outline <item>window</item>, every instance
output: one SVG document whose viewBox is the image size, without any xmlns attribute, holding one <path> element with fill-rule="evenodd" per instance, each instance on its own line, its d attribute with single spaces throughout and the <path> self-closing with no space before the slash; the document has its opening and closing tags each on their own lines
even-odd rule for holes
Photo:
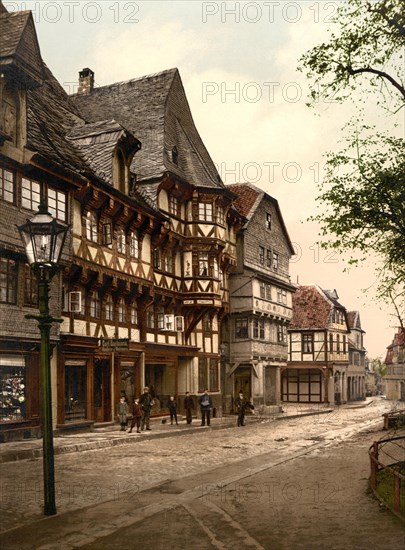
<svg viewBox="0 0 405 550">
<path fill-rule="evenodd" d="M 280 343 L 286 343 L 287 341 L 287 330 L 285 325 L 280 325 L 282 324 L 278 325 L 277 326 L 277 341 Z"/>
<path fill-rule="evenodd" d="M 207 387 L 208 389 L 208 381 L 207 362 L 207 358 L 203 357 L 200 357 L 198 363 L 198 381 L 199 393 L 203 392 Z"/>
<path fill-rule="evenodd" d="M 130 316 L 131 324 L 133 325 L 137 325 L 138 323 L 138 312 L 136 303 L 133 303 L 130 309 Z"/>
<path fill-rule="evenodd" d="M 273 268 L 274 270 L 278 270 L 279 264 L 279 254 L 274 252 L 273 253 Z"/>
<path fill-rule="evenodd" d="M 109 321 L 113 321 L 114 319 L 114 305 L 113 300 L 111 295 L 109 295 L 106 300 L 105 305 L 105 320 Z"/>
<path fill-rule="evenodd" d="M 203 329 L 204 333 L 211 333 L 212 331 L 212 320 L 210 316 L 209 315 L 205 315 L 203 319 Z"/>
<path fill-rule="evenodd" d="M 99 296 L 97 292 L 92 292 L 90 293 L 89 306 L 89 313 L 90 317 L 97 319 L 101 318 L 100 317 L 100 300 Z"/>
<path fill-rule="evenodd" d="M 305 353 L 313 353 L 313 334 L 302 334 L 302 352 Z"/>
<path fill-rule="evenodd" d="M 266 228 L 269 230 L 271 230 L 272 224 L 272 218 L 270 213 L 266 213 Z"/>
<path fill-rule="evenodd" d="M 134 258 L 138 258 L 139 256 L 139 242 L 137 233 L 133 231 L 131 231 L 129 235 L 129 250 L 130 256 Z"/>
<path fill-rule="evenodd" d="M 151 329 L 154 329 L 155 327 L 155 312 L 153 307 L 151 307 L 148 309 L 147 316 L 147 327 Z"/>
<path fill-rule="evenodd" d="M 158 330 L 163 330 L 166 328 L 165 325 L 165 317 L 164 310 L 161 306 L 160 308 L 158 308 L 156 313 L 157 327 Z"/>
<path fill-rule="evenodd" d="M 0 421 L 2 422 L 23 420 L 26 415 L 26 392 L 25 369 L 24 360 L 16 356 L 12 356 L 2 355 L 0 365 Z"/>
<path fill-rule="evenodd" d="M 7 169 L 0 168 L 0 198 L 10 203 L 14 203 L 15 191 L 15 174 Z"/>
<path fill-rule="evenodd" d="M 117 232 L 116 237 L 117 248 L 117 252 L 121 254 L 125 254 L 126 250 L 126 242 L 125 233 L 123 229 L 119 229 Z"/>
<path fill-rule="evenodd" d="M 72 364 L 65 363 L 65 422 L 71 422 L 86 419 L 87 401 L 87 369 L 86 364 L 77 364 L 72 360 Z"/>
<path fill-rule="evenodd" d="M 95 213 L 89 211 L 86 216 L 86 236 L 87 240 L 94 242 L 97 242 L 97 219 Z"/>
<path fill-rule="evenodd" d="M 173 269 L 173 257 L 171 251 L 166 251 L 166 252 L 163 259 L 163 267 L 164 271 L 171 273 Z"/>
<path fill-rule="evenodd" d="M 264 299 L 266 295 L 266 286 L 264 282 L 260 282 L 260 298 Z"/>
<path fill-rule="evenodd" d="M 216 212 L 216 217 L 217 223 L 221 225 L 225 225 L 225 211 L 223 207 L 218 206 Z"/>
<path fill-rule="evenodd" d="M 264 247 L 260 246 L 259 247 L 259 263 L 262 265 L 264 265 L 265 257 L 265 251 Z"/>
<path fill-rule="evenodd" d="M 347 336 L 343 335 L 343 353 L 346 353 L 347 349 L 345 348 L 347 348 L 346 343 L 346 337 Z"/>
<path fill-rule="evenodd" d="M 160 269 L 161 267 L 161 254 L 159 249 L 154 249 L 153 254 L 153 267 L 156 269 Z"/>
<path fill-rule="evenodd" d="M 17 290 L 18 268 L 17 263 L 15 260 L 3 257 L 0 257 L 0 302 L 4 303 L 15 304 L 17 299 Z"/>
<path fill-rule="evenodd" d="M 215 357 L 210 359 L 209 372 L 209 391 L 219 391 L 219 386 L 218 365 L 218 361 Z"/>
<path fill-rule="evenodd" d="M 106 222 L 108 223 L 104 223 L 102 227 L 103 245 L 110 247 L 111 247 L 112 243 L 112 227 L 111 222 Z"/>
<path fill-rule="evenodd" d="M 236 318 L 235 323 L 235 338 L 238 339 L 244 339 L 248 338 L 248 319 L 246 318 Z"/>
<path fill-rule="evenodd" d="M 271 268 L 272 262 L 272 257 L 271 250 L 267 249 L 266 256 L 266 266 L 270 268 Z"/>
<path fill-rule="evenodd" d="M 255 318 L 253 321 L 253 338 L 256 339 L 260 339 L 264 340 L 265 336 L 265 322 L 264 318 Z"/>
<path fill-rule="evenodd" d="M 27 209 L 37 211 L 40 201 L 40 183 L 30 180 L 26 178 L 22 178 L 22 207 Z"/>
<path fill-rule="evenodd" d="M 277 299 L 278 303 L 285 304 L 283 305 L 287 304 L 287 293 L 285 290 L 281 289 L 277 289 Z"/>
<path fill-rule="evenodd" d="M 180 217 L 180 203 L 177 198 L 172 195 L 170 195 L 169 198 L 169 212 L 175 216 Z"/>
<path fill-rule="evenodd" d="M 333 353 L 333 334 L 329 334 L 329 352 Z"/>
<path fill-rule="evenodd" d="M 336 338 L 336 352 L 339 353 L 340 353 L 340 335 L 337 335 Z"/>
<path fill-rule="evenodd" d="M 122 297 L 119 301 L 118 306 L 118 322 L 121 323 L 126 323 L 126 306 L 125 302 L 123 298 Z"/>
<path fill-rule="evenodd" d="M 55 218 L 63 222 L 66 222 L 67 207 L 66 209 L 67 202 L 66 193 L 62 191 L 56 190 L 48 187 L 48 205 L 47 203 L 49 213 Z"/>
<path fill-rule="evenodd" d="M 29 265 L 25 263 L 24 268 L 24 305 L 30 307 L 38 307 L 38 284 L 37 277 Z"/>
<path fill-rule="evenodd" d="M 271 300 L 271 285 L 267 284 L 266 287 L 266 298 L 267 300 Z"/>
<path fill-rule="evenodd" d="M 209 273 L 209 266 L 208 253 L 200 253 L 198 263 L 199 261 L 198 268 L 198 273 L 199 275 L 204 277 L 208 277 Z"/>
<path fill-rule="evenodd" d="M 212 222 L 213 220 L 213 204 L 211 203 L 200 203 L 199 206 L 199 218 L 200 220 Z"/>
<path fill-rule="evenodd" d="M 178 150 L 176 146 L 175 145 L 172 149 L 172 161 L 177 167 L 178 163 Z"/>
</svg>

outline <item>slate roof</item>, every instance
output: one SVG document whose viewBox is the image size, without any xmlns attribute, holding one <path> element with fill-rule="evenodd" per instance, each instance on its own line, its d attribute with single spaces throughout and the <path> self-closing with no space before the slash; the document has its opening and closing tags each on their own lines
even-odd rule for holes
<svg viewBox="0 0 405 550">
<path fill-rule="evenodd" d="M 295 252 L 282 216 L 278 201 L 273 197 L 269 195 L 262 190 L 250 183 L 237 184 L 232 184 L 225 186 L 237 196 L 234 201 L 234 205 L 242 216 L 247 219 L 245 226 L 247 226 L 255 213 L 263 198 L 265 198 L 273 203 L 276 210 L 281 227 L 286 239 L 292 255 L 296 254 Z"/>
<path fill-rule="evenodd" d="M 352 330 L 358 330 L 362 332 L 364 332 L 361 327 L 360 316 L 359 312 L 357 311 L 350 311 L 346 313 L 348 318 L 349 328 Z"/>
<path fill-rule="evenodd" d="M 142 149 L 133 159 L 131 169 L 137 176 L 137 182 L 154 182 L 161 179 L 164 174 L 168 172 L 173 174 L 195 186 L 210 188 L 225 188 L 211 159 L 196 129 L 180 77 L 178 69 L 170 69 L 159 73 L 93 89 L 90 93 L 71 96 L 71 102 L 77 107 L 88 122 L 93 122 L 109 118 L 113 119 L 126 128 L 142 142 Z M 178 161 L 177 166 L 172 160 L 172 150 L 176 145 L 178 152 Z M 155 191 L 155 186 L 146 190 L 152 198 Z"/>
<path fill-rule="evenodd" d="M 334 307 L 345 311 L 345 308 L 335 298 L 332 302 L 326 292 L 317 286 L 298 286 L 296 291 L 293 295 L 293 313 L 291 322 L 288 329 L 301 329 L 322 330 L 328 328 L 331 319 L 331 315 Z"/>
<path fill-rule="evenodd" d="M 96 175 L 111 185 L 113 185 L 113 156 L 118 142 L 126 138 L 132 142 L 133 149 L 136 151 L 140 143 L 114 120 L 109 120 L 80 126 L 73 128 L 69 134 L 67 134 L 67 138 L 81 154 L 88 165 L 89 165 Z"/>
<path fill-rule="evenodd" d="M 43 78 L 42 67 L 42 61 L 38 42 L 32 15 L 30 11 L 22 11 L 9 13 L 6 11 L 0 12 L 0 65 L 2 69 L 13 70 L 21 78 L 25 80 L 31 85 L 37 85 L 41 84 Z"/>
<path fill-rule="evenodd" d="M 394 352 L 394 348 L 397 346 L 401 346 L 401 347 L 405 346 L 405 329 L 400 327 L 398 327 L 398 331 L 397 332 L 394 336 L 394 338 L 392 342 L 387 348 L 387 352 L 385 360 L 385 364 L 393 364 Z"/>
</svg>

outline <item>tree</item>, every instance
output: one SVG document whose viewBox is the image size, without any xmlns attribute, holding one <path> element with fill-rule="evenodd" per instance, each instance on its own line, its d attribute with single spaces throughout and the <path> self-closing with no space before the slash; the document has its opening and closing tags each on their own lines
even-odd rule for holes
<svg viewBox="0 0 405 550">
<path fill-rule="evenodd" d="M 323 209 L 319 214 L 310 218 L 321 223 L 322 247 L 352 253 L 348 264 L 355 264 L 371 254 L 377 254 L 380 259 L 378 270 L 379 281 L 375 296 L 392 302 L 399 321 L 403 327 L 403 306 L 405 295 L 405 144 L 404 138 L 395 136 L 394 124 L 391 133 L 377 131 L 375 127 L 366 125 L 355 118 L 344 127 L 344 148 L 339 152 L 327 153 L 326 175 L 317 198 Z M 347 99 L 362 101 L 367 94 L 367 104 L 382 105 L 387 112 L 398 111 L 405 104 L 405 90 L 401 72 L 405 39 L 405 21 L 400 1 L 380 0 L 373 2 L 362 0 L 346 0 L 339 9 L 336 21 L 340 32 L 331 34 L 329 41 L 313 48 L 301 57 L 299 70 L 306 70 L 310 81 L 310 105 L 315 105 L 322 98 L 342 102 Z"/>
</svg>

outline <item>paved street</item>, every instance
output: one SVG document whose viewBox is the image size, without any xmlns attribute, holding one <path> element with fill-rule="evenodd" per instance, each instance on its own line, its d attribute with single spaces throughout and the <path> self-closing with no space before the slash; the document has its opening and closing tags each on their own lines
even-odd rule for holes
<svg viewBox="0 0 405 550">
<path fill-rule="evenodd" d="M 135 443 L 102 449 L 57 455 L 56 462 L 58 516 L 44 519 L 41 512 L 42 496 L 42 459 L 7 462 L 1 466 L 3 484 L 1 501 L 2 529 L 0 544 L 7 549 L 64 549 L 82 547 L 97 550 L 116 548 L 164 548 L 168 545 L 183 548 L 188 540 L 193 548 L 229 548 L 238 543 L 242 548 L 351 548 L 400 549 L 404 540 L 403 525 L 366 493 L 369 468 L 367 449 L 373 441 L 383 436 L 381 415 L 392 407 L 388 401 L 376 400 L 368 406 L 360 408 L 341 407 L 328 414 L 281 420 L 264 419 L 260 420 L 249 419 L 245 428 L 214 429 L 195 426 L 193 432 L 178 436 L 145 440 L 139 435 Z"/>
</svg>

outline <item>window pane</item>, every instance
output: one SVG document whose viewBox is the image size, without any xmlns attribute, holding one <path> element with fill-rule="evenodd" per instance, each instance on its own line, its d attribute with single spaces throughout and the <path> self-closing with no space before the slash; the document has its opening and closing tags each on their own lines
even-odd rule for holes
<svg viewBox="0 0 405 550">
<path fill-rule="evenodd" d="M 0 368 L 0 421 L 13 421 L 25 419 L 26 414 L 25 406 L 26 400 L 25 366 L 12 366 L 2 365 Z"/>
<path fill-rule="evenodd" d="M 14 201 L 14 185 L 15 175 L 14 173 L 4 169 L 0 169 L 0 198 L 8 202 L 13 203 Z"/>
</svg>

